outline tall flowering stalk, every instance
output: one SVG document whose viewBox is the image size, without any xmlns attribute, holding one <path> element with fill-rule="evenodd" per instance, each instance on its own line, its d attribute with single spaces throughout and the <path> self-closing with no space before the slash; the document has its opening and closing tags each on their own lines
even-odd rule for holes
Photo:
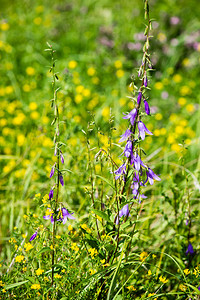
<svg viewBox="0 0 200 300">
<path fill-rule="evenodd" d="M 143 110 L 148 117 L 150 113 L 149 99 L 147 97 L 148 86 L 149 82 L 148 78 L 148 74 L 152 67 L 149 51 L 150 32 L 152 25 L 149 16 L 149 9 L 148 0 L 145 0 L 144 3 L 146 26 L 144 34 L 146 38 L 143 49 L 143 56 L 141 65 L 138 72 L 138 76 L 141 82 L 140 88 L 137 88 L 132 81 L 132 85 L 137 91 L 137 96 L 132 96 L 131 98 L 135 104 L 135 107 L 122 118 L 128 120 L 128 127 L 123 135 L 121 135 L 120 143 L 126 142 L 123 153 L 125 160 L 121 166 L 115 171 L 115 180 L 121 180 L 121 189 L 119 195 L 119 200 L 117 200 L 122 207 L 115 219 L 115 223 L 118 227 L 117 246 L 114 254 L 113 259 L 117 250 L 119 239 L 119 233 L 120 221 L 124 216 L 124 222 L 131 214 L 130 212 L 134 202 L 141 203 L 142 199 L 146 198 L 146 196 L 142 194 L 141 188 L 149 182 L 151 186 L 155 180 L 159 181 L 161 180 L 147 164 L 142 161 L 140 143 L 145 140 L 146 134 L 151 135 L 153 133 L 149 131 L 142 119 Z M 131 182 L 132 198 L 134 201 L 127 203 L 123 206 L 122 202 L 127 189 L 127 187 L 132 173 Z"/>
<path fill-rule="evenodd" d="M 48 44 L 48 49 L 45 51 L 49 51 L 51 55 L 52 65 L 50 71 L 52 75 L 52 79 L 53 99 L 51 99 L 51 107 L 54 112 L 54 118 L 51 124 L 55 128 L 54 139 L 54 154 L 57 158 L 56 161 L 52 167 L 50 173 L 50 178 L 55 178 L 55 183 L 53 184 L 49 193 L 49 197 L 51 208 L 47 210 L 46 215 L 42 218 L 46 219 L 50 219 L 53 226 L 52 237 L 52 286 L 54 282 L 54 266 L 56 253 L 55 248 L 55 239 L 57 228 L 57 223 L 59 222 L 66 223 L 67 219 L 76 219 L 68 211 L 65 207 L 63 207 L 61 202 L 59 202 L 59 195 L 60 185 L 64 187 L 64 181 L 63 176 L 64 170 L 60 170 L 60 163 L 64 164 L 64 157 L 61 149 L 64 144 L 60 140 L 60 119 L 58 106 L 57 93 L 60 88 L 56 88 L 56 80 L 58 80 L 58 77 L 55 71 L 55 61 L 54 56 L 55 50 L 53 50 L 52 46 Z M 55 198 L 54 196 L 55 193 Z"/>
</svg>

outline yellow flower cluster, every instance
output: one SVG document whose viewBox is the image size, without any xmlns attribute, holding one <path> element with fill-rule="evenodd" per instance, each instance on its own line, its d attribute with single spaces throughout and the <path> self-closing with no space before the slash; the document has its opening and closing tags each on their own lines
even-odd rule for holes
<svg viewBox="0 0 200 300">
<path fill-rule="evenodd" d="M 31 287 L 31 289 L 39 290 L 41 288 L 40 284 L 33 284 Z"/>
<path fill-rule="evenodd" d="M 143 251 L 140 255 L 140 259 L 141 261 L 145 261 L 148 255 L 148 253 L 144 251 L 144 253 Z"/>
<path fill-rule="evenodd" d="M 44 270 L 39 268 L 38 268 L 35 272 L 37 276 L 41 276 L 39 275 L 43 274 Z"/>
<path fill-rule="evenodd" d="M 58 279 L 62 278 L 62 276 L 58 274 L 56 274 L 55 273 L 54 278 Z"/>
<path fill-rule="evenodd" d="M 21 262 L 26 258 L 22 255 L 19 255 L 15 257 L 15 261 L 20 263 Z"/>
<path fill-rule="evenodd" d="M 155 293 L 149 293 L 148 296 L 149 297 L 156 295 Z M 157 300 L 159 298 L 154 298 L 152 299 Z"/>
<path fill-rule="evenodd" d="M 32 244 L 30 243 L 25 243 L 24 246 L 26 252 L 27 252 L 32 249 L 34 248 Z"/>
<path fill-rule="evenodd" d="M 90 254 L 93 260 L 95 257 L 98 253 L 98 251 L 94 248 L 89 248 L 88 251 Z"/>
<path fill-rule="evenodd" d="M 162 274 L 159 278 L 160 282 L 165 283 L 167 283 L 169 281 L 165 278 L 167 277 L 163 277 Z"/>
<path fill-rule="evenodd" d="M 81 224 L 80 227 L 89 233 L 91 233 L 91 231 L 89 227 L 88 228 L 87 224 L 83 223 L 85 224 Z"/>
<path fill-rule="evenodd" d="M 80 251 L 79 250 L 79 248 L 76 243 L 72 243 L 71 249 L 75 251 L 76 252 Z"/>
</svg>

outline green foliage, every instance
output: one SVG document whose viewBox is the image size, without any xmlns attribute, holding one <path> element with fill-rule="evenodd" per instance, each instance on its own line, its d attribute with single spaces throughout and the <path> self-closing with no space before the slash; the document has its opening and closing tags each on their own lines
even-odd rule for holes
<svg viewBox="0 0 200 300">
<path fill-rule="evenodd" d="M 122 180 L 117 182 L 113 173 L 121 164 L 122 144 L 118 144 L 119 137 L 127 129 L 127 122 L 121 117 L 135 107 L 131 98 L 137 95 L 136 85 L 141 84 L 136 72 L 141 64 L 144 33 L 146 22 L 143 18 L 143 1 L 67 1 L 16 1 L 12 2 L 2 1 L 0 28 L 0 44 L 1 72 L 0 95 L 1 106 L 0 117 L 0 186 L 1 237 L 0 244 L 0 299 L 116 299 L 199 299 L 199 278 L 200 274 L 199 259 L 199 172 L 200 168 L 199 147 L 200 120 L 199 115 L 199 59 L 200 43 L 198 30 L 200 9 L 196 1 L 181 1 L 181 7 L 174 1 L 150 1 L 150 17 L 154 20 L 150 45 L 151 59 L 155 68 L 149 80 L 149 102 L 152 116 L 148 119 L 143 111 L 142 117 L 149 130 L 155 134 L 148 137 L 141 144 L 142 161 L 153 167 L 162 180 L 143 188 L 147 198 L 140 204 L 132 198 L 131 190 L 126 187 L 126 195 L 121 195 Z M 49 173 L 55 161 L 53 140 L 55 121 L 52 106 L 52 94 L 49 52 L 45 50 L 47 40 L 56 51 L 56 68 L 55 79 L 61 88 L 57 93 L 60 121 L 61 148 L 65 159 L 63 171 L 65 185 L 60 191 L 59 200 L 77 219 L 58 224 L 54 247 L 52 240 L 53 225 L 42 218 L 51 204 L 48 194 L 51 188 Z M 121 218 L 120 226 L 116 225 L 117 214 L 124 205 L 132 203 L 131 218 Z M 54 283 L 52 286 L 52 256 L 53 248 L 55 252 Z M 190 242 L 194 247 L 194 255 L 185 255 Z M 30 243 L 30 238 L 35 231 L 39 231 L 37 237 Z M 127 182 L 131 184 L 132 175 L 129 171 Z M 120 197 L 119 208 L 115 201 Z"/>
</svg>

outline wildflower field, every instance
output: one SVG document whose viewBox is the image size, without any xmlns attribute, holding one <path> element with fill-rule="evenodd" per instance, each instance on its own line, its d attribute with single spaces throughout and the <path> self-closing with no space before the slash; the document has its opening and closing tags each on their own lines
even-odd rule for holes
<svg viewBox="0 0 200 300">
<path fill-rule="evenodd" d="M 0 19 L 0 105 L 0 299 L 119 300 L 133 299 L 194 300 L 200 299 L 200 236 L 199 231 L 200 171 L 200 112 L 199 108 L 200 68 L 200 7 L 197 0 L 168 1 L 164 0 L 135 0 L 131 1 L 109 0 L 55 0 L 34 1 L 26 0 L 2 1 Z"/>
</svg>

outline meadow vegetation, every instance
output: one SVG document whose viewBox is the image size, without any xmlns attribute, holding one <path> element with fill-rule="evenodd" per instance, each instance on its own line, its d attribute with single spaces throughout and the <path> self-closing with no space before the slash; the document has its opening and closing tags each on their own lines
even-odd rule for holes
<svg viewBox="0 0 200 300">
<path fill-rule="evenodd" d="M 200 9 L 196 0 L 178 2 L 161 0 L 105 1 L 86 0 L 64 1 L 43 1 L 17 0 L 13 2 L 2 1 L 0 25 L 0 50 L 1 66 L 0 99 L 1 103 L 0 118 L 0 237 L 0 299 L 105 299 L 109 300 L 148 299 L 200 299 L 199 228 L 199 194 L 200 190 L 199 175 L 200 166 L 199 149 L 200 117 L 198 89 L 200 85 L 199 72 L 200 35 L 199 26 Z"/>
</svg>

